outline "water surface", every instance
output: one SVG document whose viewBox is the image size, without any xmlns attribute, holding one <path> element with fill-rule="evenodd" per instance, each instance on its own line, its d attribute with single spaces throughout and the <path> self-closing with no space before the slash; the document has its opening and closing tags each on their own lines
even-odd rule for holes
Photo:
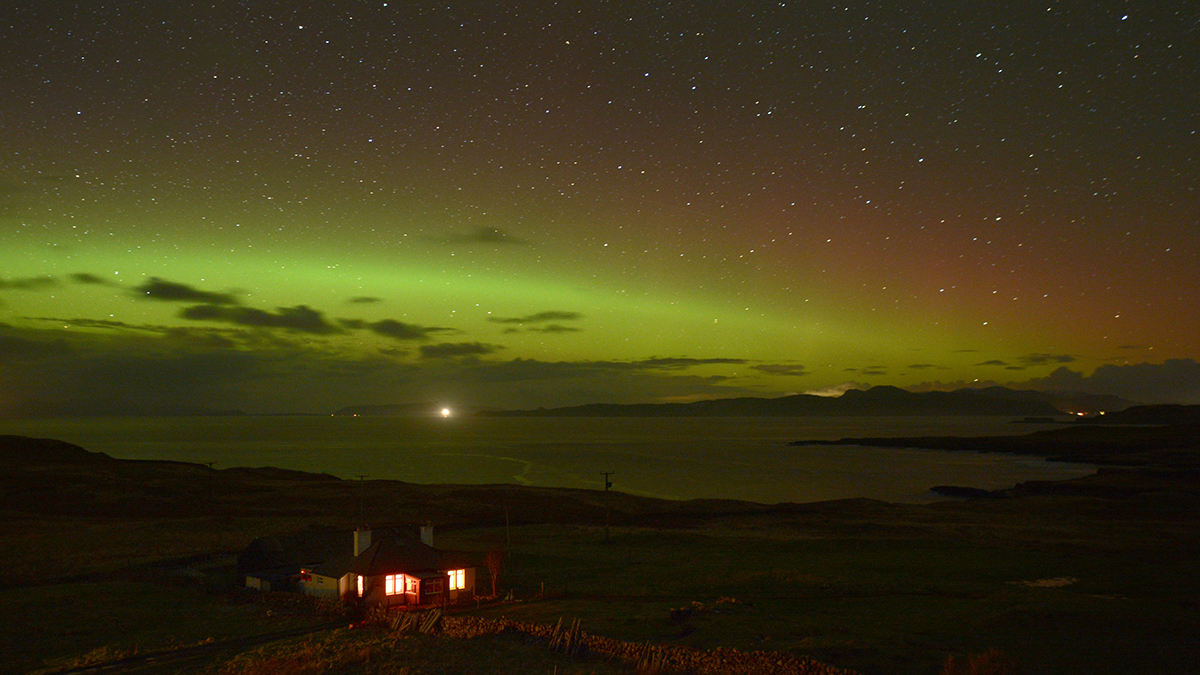
<svg viewBox="0 0 1200 675">
<path fill-rule="evenodd" d="M 635 494 L 671 498 L 733 498 L 769 503 L 860 497 L 915 503 L 940 499 L 928 490 L 941 483 L 996 490 L 1029 480 L 1057 480 L 1090 474 L 1094 467 L 1022 456 L 854 446 L 789 446 L 790 441 L 872 436 L 1005 435 L 1029 433 L 1044 426 L 1011 423 L 1011 418 L 982 417 L 704 418 L 447 418 L 294 416 L 278 417 L 234 417 L 101 418 L 38 420 L 0 420 L 0 433 L 56 438 L 122 459 L 165 459 L 216 464 L 216 468 L 269 466 L 332 474 L 346 479 L 361 476 L 421 483 L 513 483 L 548 487 L 603 488 L 602 472 L 611 471 L 615 489 Z"/>
</svg>

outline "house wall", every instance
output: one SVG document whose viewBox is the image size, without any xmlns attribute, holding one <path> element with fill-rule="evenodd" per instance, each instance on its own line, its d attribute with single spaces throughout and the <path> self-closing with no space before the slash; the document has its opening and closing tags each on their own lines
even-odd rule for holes
<svg viewBox="0 0 1200 675">
<path fill-rule="evenodd" d="M 337 578 L 311 573 L 308 579 L 301 578 L 298 585 L 301 593 L 313 596 L 326 598 L 335 600 L 339 598 L 339 581 Z"/>
<path fill-rule="evenodd" d="M 357 596 L 357 575 L 351 573 L 342 576 L 338 581 L 338 595 L 343 602 L 352 602 Z"/>
<path fill-rule="evenodd" d="M 385 575 L 374 576 L 365 577 L 364 595 L 362 599 L 364 603 L 388 607 L 415 604 L 415 597 L 404 594 L 386 595 Z"/>
<path fill-rule="evenodd" d="M 246 588 L 258 590 L 266 592 L 271 590 L 271 586 L 270 582 L 254 576 L 247 575 L 245 581 Z"/>
<path fill-rule="evenodd" d="M 387 607 L 422 604 L 439 604 L 443 602 L 453 603 L 468 600 L 475 596 L 476 568 L 466 567 L 464 574 L 464 589 L 450 591 L 448 580 L 445 576 L 440 577 L 442 589 L 441 593 L 431 595 L 427 593 L 429 579 L 421 579 L 419 594 L 401 593 L 387 596 L 386 591 L 385 575 L 364 577 L 364 593 L 361 600 L 366 604 L 379 605 Z M 357 596 L 356 580 L 349 580 L 347 584 L 352 599 Z"/>
<path fill-rule="evenodd" d="M 464 588 L 462 589 L 449 591 L 449 602 L 457 602 L 463 600 L 471 599 L 475 595 L 476 568 L 470 567 L 466 567 L 464 574 Z"/>
</svg>

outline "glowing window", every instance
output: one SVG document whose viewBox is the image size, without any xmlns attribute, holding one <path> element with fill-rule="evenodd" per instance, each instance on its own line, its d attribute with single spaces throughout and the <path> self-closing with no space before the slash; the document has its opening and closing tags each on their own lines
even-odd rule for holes
<svg viewBox="0 0 1200 675">
<path fill-rule="evenodd" d="M 396 580 L 395 575 L 387 575 L 385 578 L 385 595 L 394 595 L 396 587 Z"/>
<path fill-rule="evenodd" d="M 364 577 L 358 575 L 357 580 L 357 588 L 358 596 L 362 597 L 364 593 Z"/>
<path fill-rule="evenodd" d="M 465 588 L 465 570 L 460 569 L 458 570 L 452 570 L 448 572 L 449 580 L 449 590 L 461 590 Z"/>
<path fill-rule="evenodd" d="M 419 583 L 419 579 L 412 577 L 405 577 L 405 592 L 407 593 L 414 594 L 418 593 Z"/>
</svg>

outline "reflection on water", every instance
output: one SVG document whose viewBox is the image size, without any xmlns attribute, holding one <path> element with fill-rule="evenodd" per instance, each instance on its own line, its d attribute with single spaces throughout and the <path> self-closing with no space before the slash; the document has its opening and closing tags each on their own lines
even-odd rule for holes
<svg viewBox="0 0 1200 675">
<path fill-rule="evenodd" d="M 866 497 L 897 502 L 921 502 L 936 499 L 927 489 L 941 483 L 989 489 L 1008 487 L 1022 481 L 1064 479 L 1092 473 L 1094 467 L 1045 461 L 1037 458 L 909 449 L 886 449 L 851 446 L 788 446 L 790 441 L 872 436 L 970 435 L 1026 434 L 1043 426 L 1011 424 L 1009 418 L 977 417 L 831 418 L 531 418 L 433 417 L 256 417 L 120 418 L 0 421 L 0 433 L 56 438 L 120 458 L 215 462 L 216 467 L 270 466 L 331 474 L 345 478 L 359 475 L 421 483 L 514 483 L 538 486 L 603 489 L 603 471 L 613 471 L 614 490 L 670 498 L 729 498 L 771 503 Z"/>
</svg>

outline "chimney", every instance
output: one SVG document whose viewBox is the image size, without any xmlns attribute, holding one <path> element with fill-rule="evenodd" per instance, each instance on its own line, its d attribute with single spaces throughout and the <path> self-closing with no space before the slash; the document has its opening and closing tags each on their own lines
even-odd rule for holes
<svg viewBox="0 0 1200 675">
<path fill-rule="evenodd" d="M 432 547 L 433 545 L 433 526 L 431 523 L 421 526 L 420 536 L 421 542 L 426 545 Z"/>
<path fill-rule="evenodd" d="M 371 530 L 367 529 L 356 529 L 353 534 L 353 553 L 355 557 L 361 555 L 371 544 Z"/>
</svg>

